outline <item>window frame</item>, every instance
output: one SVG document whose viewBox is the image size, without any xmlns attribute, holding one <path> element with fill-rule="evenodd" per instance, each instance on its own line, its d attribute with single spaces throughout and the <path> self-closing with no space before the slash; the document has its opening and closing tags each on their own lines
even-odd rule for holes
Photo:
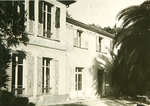
<svg viewBox="0 0 150 106">
<path fill-rule="evenodd" d="M 76 67 L 75 70 L 75 91 L 82 91 L 83 89 L 83 68 L 79 67 Z M 81 76 L 81 81 L 79 81 L 79 76 Z M 81 84 L 81 86 L 78 85 Z M 80 70 L 80 71 L 79 72 L 79 70 Z"/>
<path fill-rule="evenodd" d="M 50 90 L 52 89 L 51 86 L 51 70 L 50 66 L 51 68 L 51 63 L 52 59 L 50 58 L 43 57 L 42 60 L 43 64 L 42 62 L 42 92 L 43 94 L 47 94 L 51 93 Z M 47 69 L 50 69 L 48 70 L 49 72 L 48 73 L 50 74 L 47 76 L 46 72 L 47 74 Z M 46 64 L 49 63 L 49 65 Z M 48 83 L 47 81 L 48 79 Z"/>
<path fill-rule="evenodd" d="M 24 57 L 19 55 L 20 54 L 13 54 L 12 57 L 12 93 L 15 95 L 23 95 L 25 92 L 25 86 L 24 88 L 25 84 L 24 85 L 25 78 L 25 72 L 24 65 L 25 61 Z M 20 74 L 19 76 L 19 71 L 23 71 L 21 72 L 22 74 L 22 78 L 21 76 L 22 81 L 20 86 L 18 83 L 21 83 L 17 81 L 21 81 L 19 80 Z M 22 70 L 19 70 L 19 66 L 22 66 Z M 19 59 L 21 59 L 22 63 L 19 63 Z"/>
<path fill-rule="evenodd" d="M 96 50 L 97 52 L 101 52 L 102 50 L 102 39 L 104 38 L 97 36 L 96 37 Z"/>
</svg>

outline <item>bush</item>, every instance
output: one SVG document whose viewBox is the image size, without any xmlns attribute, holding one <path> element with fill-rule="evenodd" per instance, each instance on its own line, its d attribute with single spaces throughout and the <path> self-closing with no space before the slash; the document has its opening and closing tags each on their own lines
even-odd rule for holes
<svg viewBox="0 0 150 106">
<path fill-rule="evenodd" d="M 29 101 L 27 97 L 17 97 L 13 96 L 13 94 L 5 90 L 0 90 L 0 106 L 35 106 L 35 104 L 31 103 L 29 103 Z"/>
<path fill-rule="evenodd" d="M 5 90 L 0 90 L 0 106 L 3 105 L 11 105 L 12 104 L 12 100 L 13 94 Z"/>
</svg>

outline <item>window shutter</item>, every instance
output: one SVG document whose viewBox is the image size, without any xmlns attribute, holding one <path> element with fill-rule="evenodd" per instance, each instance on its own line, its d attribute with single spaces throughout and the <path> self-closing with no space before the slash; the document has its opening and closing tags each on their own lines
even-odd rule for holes
<svg viewBox="0 0 150 106">
<path fill-rule="evenodd" d="M 32 34 L 34 33 L 34 21 L 30 20 L 29 21 L 29 33 Z"/>
<path fill-rule="evenodd" d="M 90 74 L 89 70 L 86 70 L 85 74 L 86 72 L 86 79 L 85 77 L 86 81 L 86 97 L 91 97 L 91 87 L 93 83 L 91 82 L 94 82 L 90 80 L 92 80 L 92 76 Z"/>
<path fill-rule="evenodd" d="M 59 40 L 59 36 L 60 30 L 59 28 L 55 28 L 55 39 L 58 40 Z"/>
<path fill-rule="evenodd" d="M 76 94 L 75 93 L 75 72 L 74 68 L 70 67 L 69 66 L 70 76 L 70 98 L 75 98 Z"/>
<path fill-rule="evenodd" d="M 37 57 L 37 94 L 38 96 L 42 95 L 42 58 L 41 57 Z"/>
<path fill-rule="evenodd" d="M 103 40 L 102 38 L 101 43 L 101 52 L 106 53 L 107 51 L 105 43 L 106 43 L 104 38 Z"/>
<path fill-rule="evenodd" d="M 99 38 L 100 37 L 96 36 L 96 50 L 98 53 L 99 49 Z"/>
<path fill-rule="evenodd" d="M 43 18 L 44 12 L 43 14 L 44 6 L 44 2 L 43 1 L 39 1 L 39 16 L 38 20 L 39 18 L 39 23 L 43 23 Z"/>
<path fill-rule="evenodd" d="M 113 48 L 113 41 L 110 41 L 110 50 L 114 49 Z"/>
<path fill-rule="evenodd" d="M 39 36 L 43 36 L 43 24 L 42 23 L 38 23 L 38 34 Z"/>
<path fill-rule="evenodd" d="M 84 48 L 85 48 L 85 32 L 82 32 L 81 35 L 81 47 Z"/>
<path fill-rule="evenodd" d="M 43 23 L 44 11 L 43 13 L 44 7 L 44 2 L 43 1 L 39 1 L 39 14 L 38 21 L 39 19 L 38 28 L 38 34 L 39 36 L 43 36 Z"/>
<path fill-rule="evenodd" d="M 34 0 L 29 0 L 29 19 L 33 20 L 34 22 L 35 18 L 35 14 L 33 13 L 35 13 L 34 8 Z"/>
<path fill-rule="evenodd" d="M 56 7 L 55 18 L 55 26 L 56 28 L 60 28 L 60 8 Z"/>
<path fill-rule="evenodd" d="M 88 49 L 89 42 L 88 41 L 88 35 L 89 34 L 85 33 L 85 48 Z"/>
<path fill-rule="evenodd" d="M 74 42 L 73 40 L 74 44 L 72 45 L 77 46 L 78 46 L 78 42 L 77 35 L 77 30 L 74 30 L 73 33 L 73 38 Z"/>
<path fill-rule="evenodd" d="M 26 57 L 27 59 L 28 69 L 27 73 L 28 71 L 27 76 L 27 95 L 32 96 L 33 96 L 34 82 L 33 77 L 34 79 L 34 57 L 30 55 L 26 55 L 28 56 Z M 31 65 L 32 63 L 32 67 Z"/>
<path fill-rule="evenodd" d="M 54 95 L 58 95 L 58 91 L 59 87 L 58 89 L 59 85 L 59 61 L 58 60 L 54 60 L 55 64 L 54 77 Z"/>
</svg>

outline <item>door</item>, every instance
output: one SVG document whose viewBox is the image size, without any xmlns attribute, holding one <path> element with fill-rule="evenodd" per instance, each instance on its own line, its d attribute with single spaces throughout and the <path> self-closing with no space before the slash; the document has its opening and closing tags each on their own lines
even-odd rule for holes
<svg viewBox="0 0 150 106">
<path fill-rule="evenodd" d="M 76 68 L 75 73 L 75 88 L 76 96 L 77 98 L 80 97 L 78 98 L 83 97 L 83 68 Z"/>
</svg>

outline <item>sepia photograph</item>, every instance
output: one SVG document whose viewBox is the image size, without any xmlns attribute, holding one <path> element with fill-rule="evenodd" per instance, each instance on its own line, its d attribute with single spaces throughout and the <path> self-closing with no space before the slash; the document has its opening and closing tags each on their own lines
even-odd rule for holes
<svg viewBox="0 0 150 106">
<path fill-rule="evenodd" d="M 0 3 L 0 106 L 150 106 L 150 0 L 80 0 L 1 0 Z"/>
</svg>

